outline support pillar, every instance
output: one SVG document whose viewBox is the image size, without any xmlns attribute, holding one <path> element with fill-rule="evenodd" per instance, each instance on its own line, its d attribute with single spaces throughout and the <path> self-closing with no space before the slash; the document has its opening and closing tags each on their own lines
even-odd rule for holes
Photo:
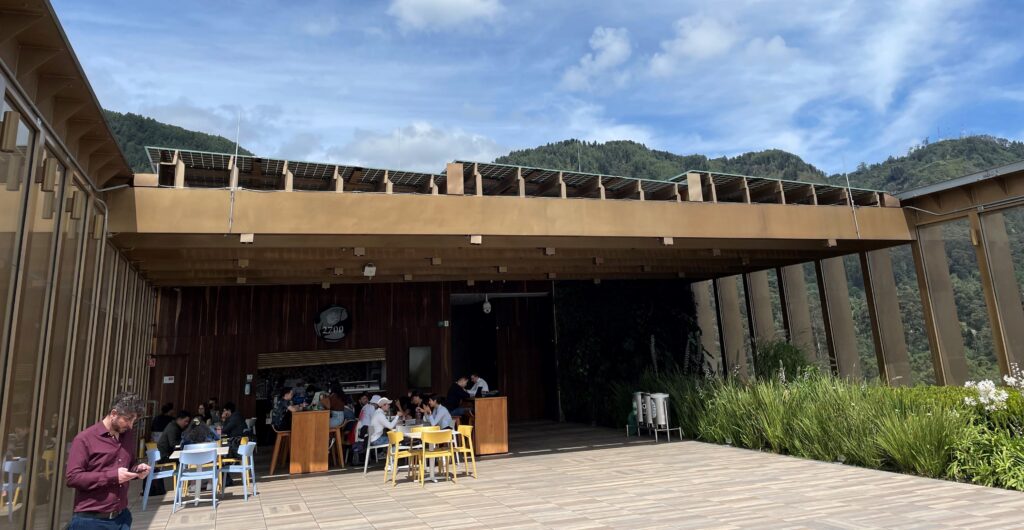
<svg viewBox="0 0 1024 530">
<path fill-rule="evenodd" d="M 745 339 L 741 320 L 742 316 L 740 311 L 738 289 L 735 276 L 721 278 L 714 281 L 720 340 L 725 371 L 728 376 L 736 376 L 743 380 L 748 379 L 748 370 L 744 344 Z"/>
<path fill-rule="evenodd" d="M 826 339 L 839 376 L 848 379 L 857 380 L 861 379 L 861 372 L 845 268 L 842 256 L 816 261 L 816 268 Z"/>
<path fill-rule="evenodd" d="M 790 343 L 802 351 L 811 364 L 818 365 L 819 361 L 812 327 L 805 276 L 803 265 L 792 265 L 777 269 L 781 305 L 783 317 L 783 323 Z"/>
<path fill-rule="evenodd" d="M 917 241 L 911 243 L 919 288 L 922 300 L 922 311 L 931 349 L 937 384 L 960 386 L 968 379 L 968 373 L 960 324 L 958 319 L 941 224 L 917 227 Z"/>
<path fill-rule="evenodd" d="M 977 255 L 982 285 L 989 316 L 996 356 L 1003 376 L 1010 374 L 1010 365 L 1017 364 L 1019 368 L 1024 362 L 1024 307 L 1022 303 L 1020 289 L 1016 278 L 1013 260 L 1003 214 L 999 211 L 982 214 L 971 212 L 972 241 Z"/>
<path fill-rule="evenodd" d="M 889 249 L 860 253 L 860 258 L 872 335 L 881 380 L 892 386 L 907 386 L 911 384 L 911 372 L 907 345 L 897 295 L 897 291 Z"/>
<path fill-rule="evenodd" d="M 716 342 L 718 333 L 715 310 L 712 306 L 713 288 L 711 281 L 692 282 L 691 287 L 695 304 L 698 326 L 701 331 L 701 345 L 703 349 L 704 366 L 709 366 L 714 376 L 723 374 L 721 349 Z"/>
<path fill-rule="evenodd" d="M 771 297 L 767 271 L 757 271 L 744 275 L 747 310 L 749 315 L 751 335 L 755 346 L 760 342 L 774 340 L 777 336 L 771 304 Z"/>
</svg>

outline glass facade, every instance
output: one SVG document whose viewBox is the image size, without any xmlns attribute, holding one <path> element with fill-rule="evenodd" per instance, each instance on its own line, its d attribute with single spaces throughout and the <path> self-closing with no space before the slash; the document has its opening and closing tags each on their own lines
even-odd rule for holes
<svg viewBox="0 0 1024 530">
<path fill-rule="evenodd" d="M 7 90 L 3 99 L 1 132 L 0 151 L 0 313 L 3 319 L 0 346 L 0 448 L 4 481 L 13 476 L 13 487 L 0 493 L 0 529 L 60 527 L 70 520 L 75 492 L 66 488 L 63 479 L 69 445 L 78 432 L 103 418 L 114 394 L 125 389 L 148 394 L 148 369 L 146 361 L 152 342 L 152 327 L 156 298 L 149 285 L 107 240 L 106 206 L 62 144 L 15 92 Z M 10 83 L 0 75 L 0 89 Z"/>
</svg>

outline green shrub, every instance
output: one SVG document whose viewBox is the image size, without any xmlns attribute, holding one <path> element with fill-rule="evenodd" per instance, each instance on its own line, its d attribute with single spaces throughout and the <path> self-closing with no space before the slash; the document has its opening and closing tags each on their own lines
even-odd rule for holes
<svg viewBox="0 0 1024 530">
<path fill-rule="evenodd" d="M 945 476 L 948 468 L 953 459 L 954 449 L 964 435 L 966 428 L 961 417 L 953 411 L 943 408 L 933 408 L 908 405 L 908 409 L 891 409 L 882 411 L 877 423 L 878 431 L 878 442 L 887 460 L 898 471 L 936 478 Z"/>
<path fill-rule="evenodd" d="M 754 377 L 759 380 L 792 378 L 804 372 L 809 365 L 803 352 L 789 342 L 783 340 L 759 341 L 756 346 L 756 354 L 754 358 Z"/>
</svg>

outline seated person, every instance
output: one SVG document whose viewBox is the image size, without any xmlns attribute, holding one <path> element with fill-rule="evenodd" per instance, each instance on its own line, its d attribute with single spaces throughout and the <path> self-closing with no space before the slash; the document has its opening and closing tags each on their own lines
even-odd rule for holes
<svg viewBox="0 0 1024 530">
<path fill-rule="evenodd" d="M 161 409 L 161 414 L 155 418 L 153 420 L 151 424 L 151 434 L 162 433 L 166 426 L 175 420 L 175 414 L 172 412 L 174 407 L 172 403 L 166 403 Z"/>
<path fill-rule="evenodd" d="M 487 382 L 476 373 L 474 373 L 469 377 L 473 384 L 468 392 L 471 396 L 476 397 L 482 396 L 485 393 L 489 392 L 489 387 Z"/>
<path fill-rule="evenodd" d="M 406 414 L 405 414 L 407 418 L 415 418 L 419 420 L 421 415 L 420 408 L 425 404 L 424 401 L 423 395 L 414 392 L 407 398 L 404 409 Z"/>
<path fill-rule="evenodd" d="M 170 461 L 170 456 L 181 442 L 183 430 L 189 425 L 192 416 L 186 411 L 179 411 L 174 420 L 166 426 L 157 444 L 161 456 L 160 463 L 165 463 Z"/>
<path fill-rule="evenodd" d="M 291 413 L 303 410 L 303 406 L 292 404 L 293 392 L 292 388 L 285 388 L 280 391 L 278 400 L 274 407 L 272 414 L 272 425 L 275 430 L 280 431 L 290 431 L 291 427 Z"/>
<path fill-rule="evenodd" d="M 246 424 L 242 414 L 238 412 L 235 403 L 228 401 L 223 407 L 221 414 L 222 427 L 221 436 L 235 441 L 243 436 L 246 428 Z"/>
<path fill-rule="evenodd" d="M 396 415 L 390 420 L 386 419 L 390 408 L 392 401 L 385 397 L 381 397 L 376 404 L 377 408 L 372 417 L 369 425 L 368 434 L 369 446 L 383 445 L 387 445 L 388 441 L 386 431 L 395 429 L 398 423 L 404 416 L 404 411 L 398 411 Z"/>
<path fill-rule="evenodd" d="M 201 418 L 197 416 L 192 421 L 191 425 L 188 426 L 182 434 L 182 448 L 187 449 L 190 445 L 214 442 L 220 438 L 217 435 Z"/>
<path fill-rule="evenodd" d="M 445 402 L 446 407 L 450 410 L 452 416 L 461 416 L 468 412 L 468 409 L 461 407 L 462 400 L 472 397 L 465 389 L 467 378 L 463 376 L 453 383 L 448 392 Z"/>
<path fill-rule="evenodd" d="M 437 396 L 431 395 L 424 404 L 420 407 L 420 411 L 423 415 L 423 421 L 432 426 L 439 426 L 443 429 L 450 429 L 453 425 L 453 419 L 447 408 L 442 404 Z"/>
</svg>

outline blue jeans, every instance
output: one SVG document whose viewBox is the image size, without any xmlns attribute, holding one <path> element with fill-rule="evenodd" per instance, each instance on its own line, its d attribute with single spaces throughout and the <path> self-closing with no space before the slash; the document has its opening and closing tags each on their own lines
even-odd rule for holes
<svg viewBox="0 0 1024 530">
<path fill-rule="evenodd" d="M 452 416 L 453 420 L 456 418 L 463 416 L 469 409 L 461 407 L 458 407 L 450 411 L 450 415 Z"/>
<path fill-rule="evenodd" d="M 388 436 L 385 434 L 373 441 L 368 445 L 372 446 L 383 445 L 388 445 L 389 441 Z"/>
<path fill-rule="evenodd" d="M 117 518 L 108 520 L 106 519 L 97 519 L 75 514 L 72 519 L 69 526 L 69 530 L 130 530 L 132 525 L 132 513 L 126 508 Z"/>
</svg>

